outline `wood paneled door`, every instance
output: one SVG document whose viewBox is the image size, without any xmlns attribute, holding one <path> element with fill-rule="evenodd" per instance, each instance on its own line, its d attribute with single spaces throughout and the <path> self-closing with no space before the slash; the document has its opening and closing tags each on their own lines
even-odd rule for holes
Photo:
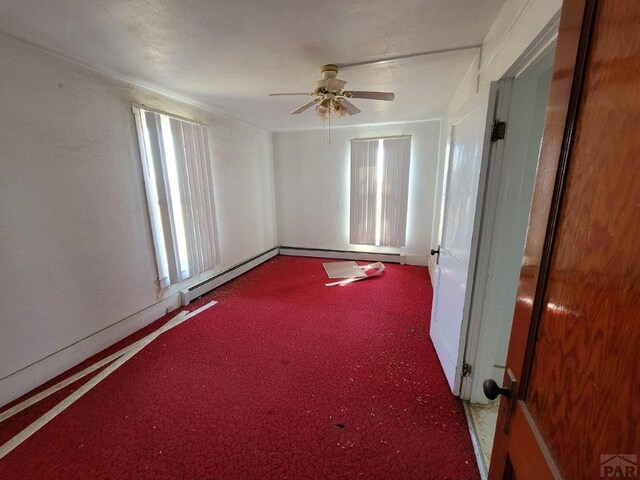
<svg viewBox="0 0 640 480">
<path fill-rule="evenodd" d="M 519 480 L 552 478 L 579 479 L 612 478 L 637 478 L 640 452 L 640 246 L 640 0 L 564 0 L 550 96 L 514 316 L 504 386 L 512 390 L 511 398 L 502 397 L 489 475 L 491 479 L 515 478 Z"/>
</svg>

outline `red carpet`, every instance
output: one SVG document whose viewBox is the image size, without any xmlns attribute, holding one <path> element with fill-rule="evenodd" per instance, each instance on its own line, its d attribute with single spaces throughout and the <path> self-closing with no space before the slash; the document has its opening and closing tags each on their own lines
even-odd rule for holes
<svg viewBox="0 0 640 480">
<path fill-rule="evenodd" d="M 220 303 L 163 335 L 0 461 L 0 478 L 53 479 L 142 478 L 165 479 L 199 478 L 214 479 L 474 479 L 479 477 L 462 408 L 450 393 L 427 333 L 432 293 L 426 268 L 390 265 L 381 277 L 330 289 L 320 259 L 277 257 L 198 301 L 197 306 L 213 299 Z M 0 424 L 2 442 L 62 399 L 76 386 Z"/>
</svg>

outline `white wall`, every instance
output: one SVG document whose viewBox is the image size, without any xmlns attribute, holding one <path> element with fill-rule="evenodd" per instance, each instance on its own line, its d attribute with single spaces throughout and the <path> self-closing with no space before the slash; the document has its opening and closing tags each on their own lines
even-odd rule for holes
<svg viewBox="0 0 640 480">
<path fill-rule="evenodd" d="M 439 147 L 440 121 L 436 120 L 412 123 L 340 128 L 331 127 L 331 144 L 323 142 L 323 130 L 318 130 L 274 133 L 273 139 L 278 233 L 279 244 L 284 246 L 396 253 L 401 249 L 349 245 L 350 139 L 412 134 L 407 233 L 407 243 L 404 249 L 408 263 L 426 265 L 430 244 L 436 186 L 435 176 Z"/>
<path fill-rule="evenodd" d="M 436 245 L 439 239 L 437 237 L 442 219 L 441 214 L 442 187 L 444 179 L 450 115 L 458 110 L 482 88 L 499 79 L 519 60 L 527 48 L 557 15 L 562 5 L 562 0 L 506 0 L 494 23 L 483 42 L 481 50 L 471 63 L 464 77 L 450 101 L 442 119 L 443 126 L 439 159 L 436 170 L 437 174 L 436 183 L 440 194 L 436 200 L 436 206 L 432 229 L 436 237 L 432 239 L 432 244 Z"/>
<path fill-rule="evenodd" d="M 2 59 L 0 119 L 0 302 L 0 405 L 164 314 L 165 307 L 178 304 L 175 295 L 161 304 L 141 172 L 135 126 L 130 104 L 136 102 L 206 123 L 209 127 L 222 263 L 215 271 L 222 270 L 276 245 L 275 212 L 271 133 L 213 114 L 103 75 L 22 42 L 0 34 L 0 55 Z M 119 321 L 129 319 L 69 349 L 64 348 Z M 63 349 L 63 353 L 38 361 Z"/>
<path fill-rule="evenodd" d="M 479 86 L 486 85 L 490 82 L 501 78 L 512 66 L 552 20 L 557 17 L 562 5 L 562 0 L 507 0 L 505 3 L 483 43 L 481 51 L 481 59 L 479 73 Z"/>
<path fill-rule="evenodd" d="M 454 112 L 482 87 L 501 78 L 510 69 L 550 22 L 556 17 L 562 6 L 562 0 L 506 0 L 494 23 L 483 42 L 480 54 L 480 62 L 477 57 L 471 64 L 470 68 L 451 100 L 447 109 L 447 113 Z"/>
</svg>

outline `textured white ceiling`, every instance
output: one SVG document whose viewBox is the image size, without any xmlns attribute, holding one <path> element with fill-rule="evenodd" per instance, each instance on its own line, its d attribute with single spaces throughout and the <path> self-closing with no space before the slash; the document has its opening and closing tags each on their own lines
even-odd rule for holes
<svg viewBox="0 0 640 480">
<path fill-rule="evenodd" d="M 304 103 L 307 97 L 267 97 L 267 93 L 312 91 L 314 81 L 320 78 L 319 67 L 326 63 L 344 64 L 481 43 L 505 0 L 496 0 L 132 0 L 3 0 L 0 4 L 0 31 L 28 41 L 100 69 L 204 104 L 246 122 L 272 130 L 321 127 L 312 110 L 293 117 L 288 113 Z M 440 115 L 472 60 L 476 51 L 466 50 L 380 64 L 342 69 L 339 75 L 351 89 L 392 91 L 397 94 L 394 102 L 354 100 L 363 113 L 336 121 L 342 124 L 364 124 L 426 119 Z"/>
</svg>

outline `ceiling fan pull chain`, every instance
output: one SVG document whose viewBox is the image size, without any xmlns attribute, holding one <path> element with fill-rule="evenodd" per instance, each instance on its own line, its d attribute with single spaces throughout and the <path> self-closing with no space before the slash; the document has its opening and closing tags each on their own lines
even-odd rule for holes
<svg viewBox="0 0 640 480">
<path fill-rule="evenodd" d="M 327 143 L 327 139 L 326 141 L 325 136 L 326 134 L 324 132 L 324 120 L 322 120 L 322 143 Z"/>
</svg>

